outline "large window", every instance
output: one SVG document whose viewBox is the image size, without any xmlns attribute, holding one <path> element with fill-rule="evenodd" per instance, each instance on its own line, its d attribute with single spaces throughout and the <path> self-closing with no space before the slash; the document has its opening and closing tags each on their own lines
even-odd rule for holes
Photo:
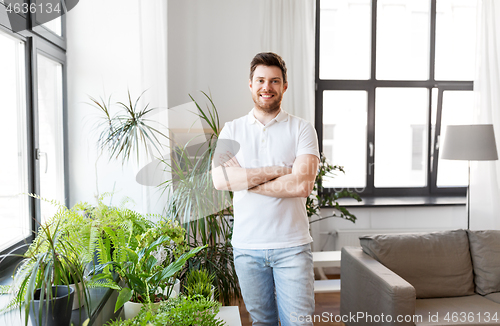
<svg viewBox="0 0 500 326">
<path fill-rule="evenodd" d="M 331 163 L 344 166 L 346 174 L 337 176 L 324 183 L 325 188 L 351 188 L 364 195 L 382 196 L 407 195 L 464 195 L 467 182 L 466 163 L 439 159 L 439 144 L 443 142 L 447 125 L 472 123 L 473 97 L 472 91 L 475 62 L 476 20 L 477 0 L 317 0 L 316 80 L 317 84 L 316 105 L 316 123 L 322 152 Z"/>
<path fill-rule="evenodd" d="M 0 151 L 2 159 L 0 161 L 0 224 L 0 242 L 1 246 L 7 247 L 24 239 L 30 235 L 29 213 L 28 198 L 24 194 L 28 192 L 28 143 L 26 110 L 25 43 L 20 40 L 0 31 L 0 69 L 2 73 L 0 79 L 0 90 L 2 105 L 2 118 L 4 122 L 0 131 Z"/>
<path fill-rule="evenodd" d="M 54 209 L 27 195 L 35 194 L 67 204 L 67 191 L 65 185 L 64 116 L 65 108 L 65 58 L 64 17 L 56 19 L 43 25 L 34 24 L 36 17 L 31 14 L 6 14 L 6 2 L 0 2 L 0 98 L 3 123 L 0 129 L 0 156 L 0 253 L 4 253 L 30 240 L 40 224 Z M 6 262 L 2 261 L 0 272 L 5 268 Z M 21 31 L 19 26 L 33 27 Z M 15 19 L 16 25 L 12 27 Z"/>
</svg>

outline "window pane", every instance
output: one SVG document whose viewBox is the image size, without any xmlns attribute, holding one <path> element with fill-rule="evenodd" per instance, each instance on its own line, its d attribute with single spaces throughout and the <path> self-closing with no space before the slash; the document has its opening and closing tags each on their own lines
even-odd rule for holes
<svg viewBox="0 0 500 326">
<path fill-rule="evenodd" d="M 428 109 L 428 90 L 423 88 L 376 88 L 375 124 L 375 176 L 374 181 L 375 187 L 422 187 L 427 185 L 427 175 Z"/>
<path fill-rule="evenodd" d="M 323 186 L 328 187 L 342 188 L 349 187 L 362 188 L 366 186 L 366 150 L 367 128 L 367 93 L 364 91 L 324 91 L 323 96 L 323 152 L 331 164 L 344 166 L 346 174 L 339 173 L 335 178 L 330 178 L 324 181 Z"/>
<path fill-rule="evenodd" d="M 473 123 L 473 117 L 474 95 L 472 91 L 445 91 L 443 94 L 443 102 L 441 128 L 439 143 L 443 145 L 446 137 L 446 129 L 448 125 L 467 125 Z M 456 186 L 467 186 L 468 182 L 468 161 L 443 160 L 440 157 L 438 161 L 437 178 L 437 187 Z"/>
<path fill-rule="evenodd" d="M 320 70 L 319 74 L 321 79 L 370 79 L 371 31 L 371 0 L 321 0 L 320 15 L 320 27 L 321 31 L 320 36 Z"/>
<path fill-rule="evenodd" d="M 49 29 L 57 35 L 60 36 L 62 36 L 62 20 L 60 16 L 42 25 Z"/>
<path fill-rule="evenodd" d="M 476 8 L 477 4 L 476 0 L 437 0 L 436 30 L 436 53 L 435 76 L 436 80 L 473 80 L 475 72 L 476 32 Z"/>
<path fill-rule="evenodd" d="M 424 80 L 429 78 L 429 33 L 430 1 L 422 0 L 379 0 L 377 4 L 377 53 L 376 75 L 377 79 Z"/>
<path fill-rule="evenodd" d="M 21 240 L 30 235 L 30 222 L 27 192 L 28 193 L 27 141 L 26 110 L 25 104 L 26 100 L 25 89 L 26 85 L 25 76 L 24 43 L 9 37 L 0 31 L 0 77 L 0 97 L 2 101 L 2 118 L 4 122 L 0 131 L 0 151 L 1 155 L 0 168 L 0 251 Z"/>
<path fill-rule="evenodd" d="M 58 12 L 61 14 L 63 13 L 63 6 L 60 2 L 58 5 L 53 1 L 48 2 L 44 0 L 36 0 L 37 8 L 43 8 L 44 10 L 40 16 L 46 19 L 48 18 L 49 14 L 54 14 Z M 62 36 L 62 21 L 60 16 L 47 22 L 41 25 L 50 30 L 59 36 Z"/>
<path fill-rule="evenodd" d="M 62 116 L 63 104 L 62 89 L 62 65 L 44 56 L 39 54 L 38 57 L 38 107 L 39 129 L 40 167 L 40 196 L 44 198 L 57 200 L 64 204 L 64 169 L 63 146 L 63 121 Z M 54 206 L 41 200 L 41 219 L 43 221 L 52 216 L 58 210 Z"/>
</svg>

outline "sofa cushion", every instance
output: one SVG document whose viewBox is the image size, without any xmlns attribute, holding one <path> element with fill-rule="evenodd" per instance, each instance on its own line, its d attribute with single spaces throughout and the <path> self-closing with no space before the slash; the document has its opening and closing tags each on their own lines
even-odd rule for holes
<svg viewBox="0 0 500 326">
<path fill-rule="evenodd" d="M 476 326 L 485 325 L 500 325 L 500 317 L 498 313 L 499 305 L 477 294 L 474 295 L 450 298 L 442 298 L 422 299 L 416 300 L 415 316 L 422 316 L 420 317 L 415 317 L 415 326 L 431 326 L 472 325 Z"/>
<path fill-rule="evenodd" d="M 469 241 L 474 273 L 474 280 L 476 287 L 476 292 L 483 295 L 500 291 L 500 230 L 489 230 L 485 231 L 468 231 Z"/>
<path fill-rule="evenodd" d="M 491 293 L 487 295 L 483 296 L 486 298 L 490 300 L 499 304 L 500 304 L 500 292 L 494 292 L 496 293 Z M 500 316 L 499 317 L 500 319 Z"/>
<path fill-rule="evenodd" d="M 467 235 L 464 230 L 455 230 L 442 232 L 424 233 L 377 235 L 372 235 L 360 237 L 360 243 L 364 251 L 410 283 L 416 289 L 416 298 L 454 297 L 474 294 L 474 290 L 472 266 Z"/>
</svg>

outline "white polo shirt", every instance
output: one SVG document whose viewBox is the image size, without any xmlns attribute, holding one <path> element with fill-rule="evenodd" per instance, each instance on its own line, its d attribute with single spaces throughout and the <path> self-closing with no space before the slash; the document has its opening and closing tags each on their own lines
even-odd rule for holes
<svg viewBox="0 0 500 326">
<path fill-rule="evenodd" d="M 238 150 L 236 145 L 231 151 L 243 168 L 254 168 L 270 166 L 284 166 L 291 167 L 298 156 L 306 154 L 311 154 L 319 157 L 317 136 L 314 128 L 309 122 L 287 113 L 283 110 L 265 126 L 255 118 L 252 109 L 248 115 L 226 123 L 220 134 L 218 139 L 227 139 L 235 141 L 240 145 Z M 273 249 L 297 246 L 313 242 L 309 232 L 309 223 L 305 209 L 306 198 L 276 198 L 246 191 L 234 191 L 233 205 L 234 209 L 234 223 L 232 244 L 235 248 L 248 249 Z"/>
</svg>

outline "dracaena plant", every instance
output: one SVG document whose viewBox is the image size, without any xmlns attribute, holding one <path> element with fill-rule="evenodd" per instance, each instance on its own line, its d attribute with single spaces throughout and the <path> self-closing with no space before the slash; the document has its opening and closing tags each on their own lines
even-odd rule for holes
<svg viewBox="0 0 500 326">
<path fill-rule="evenodd" d="M 186 144 L 176 144 L 171 150 L 171 161 L 164 161 L 166 169 L 172 174 L 172 178 L 160 186 L 169 194 L 169 201 L 167 207 L 167 215 L 178 220 L 186 230 L 187 241 L 190 247 L 207 245 L 207 249 L 199 253 L 188 262 L 189 267 L 183 271 L 182 276 L 186 277 L 188 269 L 204 269 L 214 276 L 214 284 L 218 298 L 224 305 L 230 305 L 232 301 L 240 299 L 241 295 L 234 266 L 231 241 L 232 233 L 232 227 L 230 220 L 232 214 L 232 193 L 225 191 L 217 191 L 213 186 L 211 171 L 213 158 L 220 129 L 220 123 L 217 109 L 212 99 L 207 93 L 201 92 L 207 103 L 205 109 L 191 96 L 190 96 L 197 110 L 193 112 L 193 119 L 200 119 L 202 124 L 209 129 L 209 135 L 204 143 L 196 145 Z"/>
<path fill-rule="evenodd" d="M 128 161 L 131 156 L 135 154 L 138 162 L 140 151 L 142 147 L 147 155 L 151 145 L 158 153 L 162 147 L 161 138 L 169 138 L 153 126 L 153 121 L 147 117 L 157 108 L 151 108 L 148 103 L 143 107 L 139 106 L 140 99 L 144 94 L 144 92 L 133 102 L 129 91 L 128 93 L 128 102 L 117 102 L 118 112 L 113 115 L 111 105 L 111 99 L 104 100 L 103 98 L 97 99 L 90 97 L 91 105 L 98 109 L 102 113 L 101 120 L 97 127 L 100 132 L 98 140 L 99 147 L 103 150 L 108 149 L 111 158 L 117 159 L 121 157 L 123 162 Z"/>
</svg>

